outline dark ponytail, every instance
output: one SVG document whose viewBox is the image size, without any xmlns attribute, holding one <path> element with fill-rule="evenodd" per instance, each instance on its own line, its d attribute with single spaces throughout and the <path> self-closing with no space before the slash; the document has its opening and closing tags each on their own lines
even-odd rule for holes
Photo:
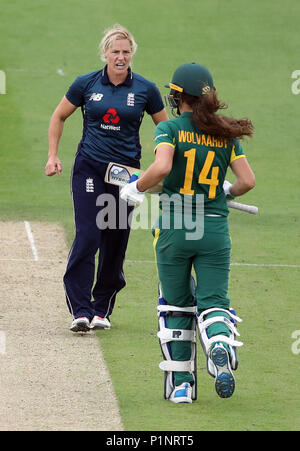
<svg viewBox="0 0 300 451">
<path fill-rule="evenodd" d="M 228 107 L 225 103 L 218 101 L 216 90 L 214 90 L 200 97 L 196 97 L 183 92 L 181 95 L 181 100 L 188 104 L 193 110 L 192 120 L 198 129 L 203 132 L 216 137 L 225 138 L 237 138 L 241 139 L 246 136 L 251 137 L 253 136 L 254 127 L 250 119 L 246 118 L 240 119 L 230 118 L 216 113 L 220 110 Z"/>
</svg>

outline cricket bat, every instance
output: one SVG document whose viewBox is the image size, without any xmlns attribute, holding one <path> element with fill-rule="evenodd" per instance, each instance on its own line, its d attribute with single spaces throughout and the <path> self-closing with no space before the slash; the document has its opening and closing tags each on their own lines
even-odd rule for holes
<svg viewBox="0 0 300 451">
<path fill-rule="evenodd" d="M 252 214 L 257 214 L 258 212 L 258 207 L 253 205 L 249 205 L 241 203 L 240 203 L 230 200 L 227 201 L 227 206 L 231 208 L 246 212 Z"/>
<path fill-rule="evenodd" d="M 107 168 L 104 181 L 108 183 L 122 187 L 128 183 L 131 177 L 134 173 L 138 171 L 140 178 L 144 173 L 144 171 L 139 169 L 118 163 L 110 162 Z M 252 214 L 258 214 L 258 207 L 228 200 L 227 203 L 228 207 Z M 157 194 L 161 193 L 162 189 L 162 182 L 150 188 L 147 192 L 151 194 Z"/>
<path fill-rule="evenodd" d="M 107 168 L 104 181 L 108 183 L 122 187 L 128 183 L 131 177 L 135 172 L 139 171 L 139 178 L 145 173 L 142 170 L 125 165 L 117 163 L 110 162 Z M 159 194 L 162 190 L 162 182 L 146 191 L 151 194 Z"/>
</svg>

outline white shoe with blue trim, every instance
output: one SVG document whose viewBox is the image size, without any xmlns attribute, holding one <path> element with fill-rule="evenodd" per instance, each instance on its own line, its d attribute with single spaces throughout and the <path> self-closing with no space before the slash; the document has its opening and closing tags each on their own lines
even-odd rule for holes
<svg viewBox="0 0 300 451">
<path fill-rule="evenodd" d="M 169 400 L 175 403 L 192 403 L 192 388 L 190 384 L 190 383 L 185 382 L 180 385 L 175 387 L 175 388 L 171 394 Z"/>
</svg>

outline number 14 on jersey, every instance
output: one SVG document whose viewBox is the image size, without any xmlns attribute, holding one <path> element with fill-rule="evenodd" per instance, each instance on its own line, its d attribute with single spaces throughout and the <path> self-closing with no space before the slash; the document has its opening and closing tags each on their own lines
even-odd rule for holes
<svg viewBox="0 0 300 451">
<path fill-rule="evenodd" d="M 198 179 L 198 184 L 204 184 L 209 185 L 209 189 L 208 198 L 212 199 L 216 197 L 216 189 L 219 183 L 218 177 L 219 173 L 219 166 L 212 166 L 214 161 L 215 153 L 214 151 L 208 151 L 206 158 Z M 187 159 L 185 174 L 184 184 L 180 191 L 181 194 L 192 195 L 194 194 L 194 190 L 192 188 L 192 184 L 194 172 L 196 153 L 196 148 L 192 148 L 184 153 L 184 155 Z M 211 169 L 211 174 L 209 179 L 208 176 Z"/>
</svg>

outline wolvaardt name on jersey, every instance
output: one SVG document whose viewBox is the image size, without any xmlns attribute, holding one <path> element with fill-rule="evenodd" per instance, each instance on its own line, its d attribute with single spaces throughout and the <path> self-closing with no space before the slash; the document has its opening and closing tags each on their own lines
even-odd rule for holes
<svg viewBox="0 0 300 451">
<path fill-rule="evenodd" d="M 192 132 L 183 130 L 179 130 L 178 133 L 178 141 L 181 142 L 185 143 L 185 142 L 199 145 L 210 146 L 210 147 L 227 148 L 227 139 L 219 138 L 212 137 L 211 135 L 199 134 L 195 132 Z"/>
</svg>

